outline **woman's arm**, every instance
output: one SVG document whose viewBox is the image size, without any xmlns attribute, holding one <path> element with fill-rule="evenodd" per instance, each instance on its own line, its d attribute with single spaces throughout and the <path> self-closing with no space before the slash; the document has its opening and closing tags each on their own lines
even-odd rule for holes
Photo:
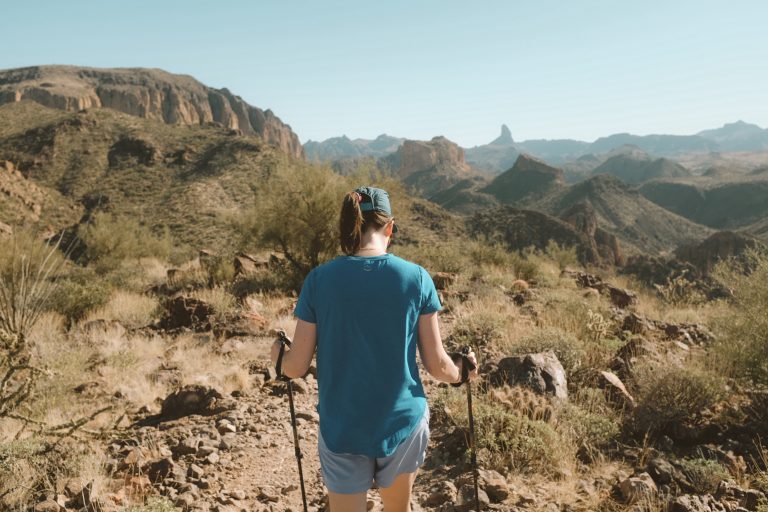
<svg viewBox="0 0 768 512">
<path fill-rule="evenodd" d="M 316 324 L 308 322 L 298 319 L 291 347 L 286 347 L 282 362 L 282 373 L 289 378 L 296 378 L 303 377 L 307 372 L 311 363 L 315 350 L 316 344 Z M 271 351 L 271 356 L 272 364 L 276 365 L 280 347 L 280 343 L 278 339 L 273 345 Z"/>
<path fill-rule="evenodd" d="M 460 382 L 461 377 L 461 360 L 457 366 L 446 352 L 443 346 L 439 328 L 437 312 L 428 314 L 420 315 L 418 326 L 418 343 L 420 355 L 427 372 L 438 380 L 450 383 Z M 476 368 L 470 372 L 470 380 L 478 375 L 477 364 L 474 352 L 470 352 L 468 359 L 473 362 Z"/>
</svg>

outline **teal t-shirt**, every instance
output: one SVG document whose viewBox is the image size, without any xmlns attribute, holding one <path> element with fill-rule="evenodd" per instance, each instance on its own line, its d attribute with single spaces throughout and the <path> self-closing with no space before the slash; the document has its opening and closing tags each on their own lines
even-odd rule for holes
<svg viewBox="0 0 768 512">
<path fill-rule="evenodd" d="M 419 315 L 439 311 L 441 307 L 433 281 L 425 268 L 388 253 L 380 256 L 340 256 L 312 270 L 305 280 L 294 313 L 298 318 L 317 325 L 317 375 L 319 390 L 318 414 L 323 438 L 331 452 L 359 454 L 371 457 L 384 457 L 392 454 L 401 441 L 408 437 L 419 422 L 427 405 L 416 362 Z"/>
</svg>

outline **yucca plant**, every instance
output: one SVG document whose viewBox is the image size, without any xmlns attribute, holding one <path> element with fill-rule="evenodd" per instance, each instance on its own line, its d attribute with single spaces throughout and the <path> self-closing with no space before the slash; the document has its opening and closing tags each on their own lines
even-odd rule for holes
<svg viewBox="0 0 768 512">
<path fill-rule="evenodd" d="M 10 239 L 0 240 L 0 417 L 17 417 L 16 410 L 32 395 L 36 383 L 43 371 L 32 364 L 31 357 L 31 345 L 27 336 L 42 314 L 54 288 L 59 269 L 64 261 L 58 250 L 58 243 L 48 246 L 26 234 L 14 234 Z"/>
</svg>

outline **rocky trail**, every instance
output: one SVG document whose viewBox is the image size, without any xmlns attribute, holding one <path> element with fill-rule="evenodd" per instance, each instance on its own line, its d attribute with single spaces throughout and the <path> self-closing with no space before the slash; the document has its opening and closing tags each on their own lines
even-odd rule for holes
<svg viewBox="0 0 768 512">
<path fill-rule="evenodd" d="M 232 397 L 223 397 L 211 389 L 200 386 L 187 387 L 165 400 L 161 414 L 146 418 L 111 444 L 112 464 L 125 476 L 129 489 L 147 492 L 153 483 L 157 491 L 185 510 L 204 511 L 301 511 L 302 507 L 286 383 L 275 380 L 266 355 L 272 339 L 257 340 L 263 347 L 264 359 L 253 363 L 254 378 L 258 384 L 253 391 Z M 304 378 L 294 380 L 294 398 L 309 510 L 325 510 L 325 489 L 322 481 L 317 453 L 319 418 L 315 408 L 317 401 L 317 383 L 311 372 Z M 416 481 L 412 510 L 422 510 L 422 503 L 435 505 L 456 500 L 456 486 L 443 481 L 442 475 L 448 472 L 456 473 L 456 468 L 444 467 L 438 445 L 445 436 L 433 431 L 426 462 Z M 505 493 L 498 480 L 501 475 L 484 472 L 485 482 L 489 481 L 499 489 L 492 493 L 497 502 Z M 369 494 L 369 510 L 383 510 L 378 494 L 374 489 Z M 468 473 L 459 483 L 464 484 L 464 494 L 468 493 L 470 481 Z M 426 389 L 434 388 L 428 376 L 423 376 Z M 119 504 L 120 496 L 111 496 Z"/>
<path fill-rule="evenodd" d="M 184 385 L 166 397 L 159 411 L 144 407 L 131 416 L 131 424 L 114 432 L 107 442 L 106 468 L 116 491 L 105 492 L 86 479 L 71 479 L 61 493 L 38 504 L 34 510 L 78 510 L 111 512 L 158 494 L 181 510 L 206 512 L 265 511 L 273 512 L 302 511 L 302 506 L 286 383 L 277 379 L 267 355 L 274 336 L 268 335 L 266 320 L 249 336 L 230 326 L 218 351 L 247 350 L 248 387 L 225 394 L 204 384 Z M 705 425 L 685 427 L 659 442 L 668 448 L 618 441 L 606 454 L 575 461 L 574 466 L 551 459 L 544 471 L 509 470 L 503 475 L 480 464 L 480 498 L 483 510 L 518 511 L 569 511 L 670 510 L 674 512 L 732 512 L 757 511 L 766 498 L 760 490 L 752 489 L 744 476 L 752 433 L 761 431 L 759 424 L 739 441 L 714 423 L 712 412 L 701 415 Z M 638 361 L 681 361 L 710 343 L 713 334 L 702 324 L 663 322 L 646 317 L 633 309 L 638 300 L 637 294 L 584 273 L 563 273 L 583 290 L 612 303 L 610 321 L 626 339 L 606 368 L 593 373 L 597 388 L 619 410 L 631 411 L 637 404 L 622 381 L 631 381 Z M 453 404 L 443 401 L 445 384 L 438 383 L 422 370 L 421 376 L 430 406 L 430 445 L 415 484 L 411 509 L 450 512 L 475 510 L 472 477 L 467 454 L 467 426 L 458 421 L 457 409 L 467 407 L 462 393 L 455 394 Z M 575 386 L 552 350 L 513 356 L 487 352 L 475 390 L 479 402 L 491 400 L 502 411 L 556 425 L 556 403 L 568 403 Z M 315 512 L 328 511 L 317 451 L 318 428 L 316 371 L 313 366 L 305 377 L 294 380 L 294 397 L 308 505 Z M 705 455 L 732 474 L 718 474 L 715 491 L 702 492 L 687 458 Z M 526 288 L 508 299 L 534 320 L 547 305 L 536 290 Z M 202 307 L 199 301 L 181 301 L 190 326 Z M 368 494 L 368 510 L 383 511 L 377 490 Z M 172 362 L 161 362 L 161 370 L 173 370 Z M 720 408 L 737 410 L 739 405 L 721 404 Z M 450 311 L 445 314 L 447 324 L 453 321 Z M 174 310 L 177 319 L 184 316 Z"/>
</svg>

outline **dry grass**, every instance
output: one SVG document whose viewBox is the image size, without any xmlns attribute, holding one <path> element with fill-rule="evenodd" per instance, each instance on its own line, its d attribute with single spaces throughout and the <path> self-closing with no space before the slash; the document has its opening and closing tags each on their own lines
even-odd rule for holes
<svg viewBox="0 0 768 512">
<path fill-rule="evenodd" d="M 106 304 L 90 312 L 84 319 L 84 323 L 95 320 L 100 319 L 111 321 L 116 321 L 128 328 L 137 328 L 149 325 L 157 319 L 159 312 L 159 305 L 157 299 L 154 297 L 127 291 L 121 291 L 119 290 L 113 293 Z"/>
</svg>

